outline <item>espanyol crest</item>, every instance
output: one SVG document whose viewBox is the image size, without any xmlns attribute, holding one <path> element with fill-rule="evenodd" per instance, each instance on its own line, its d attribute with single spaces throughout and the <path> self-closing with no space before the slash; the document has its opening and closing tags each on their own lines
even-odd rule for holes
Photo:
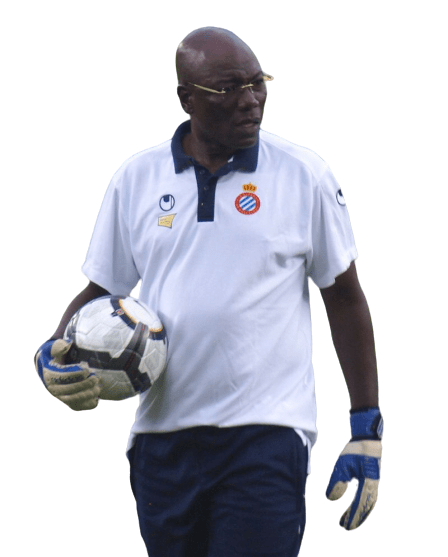
<svg viewBox="0 0 448 557">
<path fill-rule="evenodd" d="M 241 213 L 245 215 L 251 215 L 257 212 L 260 208 L 261 202 L 258 196 L 254 192 L 258 189 L 258 187 L 250 183 L 243 186 L 244 193 L 240 194 L 235 201 L 235 206 L 237 210 Z"/>
</svg>

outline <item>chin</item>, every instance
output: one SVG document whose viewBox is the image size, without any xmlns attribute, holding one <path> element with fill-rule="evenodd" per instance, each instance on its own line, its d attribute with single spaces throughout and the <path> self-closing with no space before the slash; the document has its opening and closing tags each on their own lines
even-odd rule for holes
<svg viewBox="0 0 448 557">
<path fill-rule="evenodd" d="M 234 148 L 239 149 L 246 149 L 255 146 L 258 140 L 258 130 L 257 133 L 249 135 L 245 137 L 241 137 L 235 138 L 234 144 Z"/>
</svg>

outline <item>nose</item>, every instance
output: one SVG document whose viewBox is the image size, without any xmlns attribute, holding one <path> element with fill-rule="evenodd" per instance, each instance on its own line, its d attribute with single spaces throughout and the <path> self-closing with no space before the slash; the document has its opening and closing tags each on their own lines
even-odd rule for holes
<svg viewBox="0 0 448 557">
<path fill-rule="evenodd" d="M 241 90 L 239 96 L 238 103 L 240 107 L 255 107 L 260 104 L 260 100 L 256 92 L 250 87 L 246 87 Z"/>
</svg>

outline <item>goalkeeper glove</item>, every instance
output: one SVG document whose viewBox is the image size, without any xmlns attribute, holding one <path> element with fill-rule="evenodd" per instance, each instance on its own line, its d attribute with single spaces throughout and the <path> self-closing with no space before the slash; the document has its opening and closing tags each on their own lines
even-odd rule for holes
<svg viewBox="0 0 448 557">
<path fill-rule="evenodd" d="M 91 371 L 86 363 L 80 363 L 65 365 L 64 359 L 72 344 L 62 339 L 48 341 L 41 346 L 35 356 L 35 366 L 39 376 L 50 393 L 74 410 L 86 410 L 97 407 L 100 392 L 99 379 Z"/>
<path fill-rule="evenodd" d="M 381 442 L 383 425 L 381 414 L 378 408 L 371 408 L 352 412 L 350 418 L 352 435 L 352 439 L 346 446 L 339 457 L 334 468 L 326 493 L 327 498 L 331 500 L 337 500 L 345 493 L 349 481 L 355 477 L 358 481 L 358 488 L 353 502 L 341 518 L 340 525 L 348 530 L 353 530 L 362 524 L 372 510 L 377 500 L 382 448 Z"/>
</svg>

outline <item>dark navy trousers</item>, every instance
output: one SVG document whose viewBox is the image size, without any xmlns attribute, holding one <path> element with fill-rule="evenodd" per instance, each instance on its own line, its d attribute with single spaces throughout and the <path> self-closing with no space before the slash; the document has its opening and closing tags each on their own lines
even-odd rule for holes
<svg viewBox="0 0 448 557">
<path fill-rule="evenodd" d="M 252 425 L 231 428 L 199 427 L 167 433 L 140 434 L 128 455 L 131 466 L 131 484 L 136 501 L 141 533 L 150 557 L 297 557 L 305 527 L 305 487 L 307 472 L 308 452 L 301 439 L 293 429 L 277 426 Z"/>
</svg>

